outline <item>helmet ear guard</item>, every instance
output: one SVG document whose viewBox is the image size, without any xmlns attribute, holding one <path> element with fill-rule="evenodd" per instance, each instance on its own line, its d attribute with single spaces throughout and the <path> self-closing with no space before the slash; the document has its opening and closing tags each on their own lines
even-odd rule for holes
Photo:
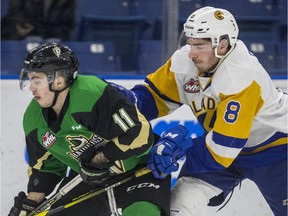
<svg viewBox="0 0 288 216">
<path fill-rule="evenodd" d="M 76 78 L 76 77 L 78 73 L 78 71 L 74 71 L 73 73 L 73 71 L 61 70 L 55 70 L 57 71 L 53 71 L 47 72 L 47 78 L 49 83 L 54 81 L 57 76 L 63 77 L 68 85 L 71 85 Z"/>
</svg>

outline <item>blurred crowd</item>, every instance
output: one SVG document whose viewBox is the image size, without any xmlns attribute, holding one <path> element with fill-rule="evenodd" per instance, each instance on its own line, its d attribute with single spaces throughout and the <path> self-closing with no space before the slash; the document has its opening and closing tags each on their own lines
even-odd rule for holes
<svg viewBox="0 0 288 216">
<path fill-rule="evenodd" d="M 35 36 L 40 37 L 44 39 L 54 38 L 58 38 L 62 40 L 70 40 L 74 30 L 75 26 L 76 2 L 75 0 L 10 0 L 7 11 L 6 15 L 2 16 L 1 23 L 1 40 L 22 40 L 26 38 Z"/>
</svg>

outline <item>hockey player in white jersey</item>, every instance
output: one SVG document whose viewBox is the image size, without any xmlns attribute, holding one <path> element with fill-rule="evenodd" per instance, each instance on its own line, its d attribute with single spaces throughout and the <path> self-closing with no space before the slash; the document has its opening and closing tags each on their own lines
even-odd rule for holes
<svg viewBox="0 0 288 216">
<path fill-rule="evenodd" d="M 209 7 L 204 7 L 191 14 L 184 25 L 184 30 L 180 41 L 184 42 L 179 50 L 159 69 L 146 77 L 145 83 L 137 85 L 130 90 L 119 87 L 117 88 L 137 103 L 139 109 L 150 120 L 166 115 L 176 110 L 183 104 L 188 104 L 205 132 L 203 136 L 192 139 L 186 138 L 187 129 L 180 125 L 166 132 L 156 145 L 151 149 L 148 165 L 156 178 L 160 178 L 178 169 L 177 159 L 185 155 L 186 160 L 181 170 L 176 185 L 172 190 L 171 203 L 171 216 L 199 216 L 207 204 L 216 206 L 221 204 L 229 193 L 244 179 L 250 179 L 256 184 L 275 215 L 280 216 L 287 216 L 287 112 L 288 96 L 274 86 L 270 77 L 254 55 L 247 48 L 242 41 L 238 40 L 238 27 L 236 21 L 231 13 L 224 9 Z"/>
</svg>

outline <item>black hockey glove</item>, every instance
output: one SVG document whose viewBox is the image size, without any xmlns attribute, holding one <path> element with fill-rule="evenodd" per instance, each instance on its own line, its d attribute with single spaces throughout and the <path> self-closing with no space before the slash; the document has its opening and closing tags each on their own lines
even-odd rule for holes
<svg viewBox="0 0 288 216">
<path fill-rule="evenodd" d="M 29 214 L 33 209 L 37 207 L 40 203 L 37 202 L 29 199 L 28 200 L 26 194 L 22 191 L 20 192 L 19 192 L 18 196 L 14 197 L 14 205 L 11 209 L 8 215 L 9 216 L 25 216 Z"/>
<path fill-rule="evenodd" d="M 110 177 L 110 172 L 109 168 L 114 164 L 113 162 L 109 163 L 97 164 L 93 164 L 91 163 L 91 159 L 97 154 L 103 150 L 103 148 L 90 148 L 83 152 L 80 158 L 80 169 L 81 167 L 80 175 L 85 183 L 95 185 L 100 185 L 106 180 Z"/>
</svg>

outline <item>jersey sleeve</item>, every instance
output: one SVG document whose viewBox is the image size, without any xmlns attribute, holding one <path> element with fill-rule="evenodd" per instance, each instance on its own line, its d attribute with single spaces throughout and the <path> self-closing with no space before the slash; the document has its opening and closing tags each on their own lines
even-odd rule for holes
<svg viewBox="0 0 288 216">
<path fill-rule="evenodd" d="M 220 102 L 217 107 L 217 120 L 216 120 L 212 131 L 208 134 L 206 139 L 207 147 L 215 160 L 217 162 L 225 167 L 228 167 L 238 155 L 244 146 L 249 137 L 252 126 L 253 121 L 255 116 L 263 105 L 263 100 L 261 96 L 261 87 L 256 82 L 252 82 L 249 86 L 240 92 L 234 95 L 226 95 L 220 94 Z"/>
<path fill-rule="evenodd" d="M 179 91 L 177 85 L 175 73 L 170 70 L 171 64 L 171 59 L 169 59 L 163 66 L 153 73 L 148 75 L 145 80 L 145 83 L 141 85 L 137 85 L 131 89 L 135 94 L 138 100 L 138 107 L 141 113 L 143 113 L 146 118 L 150 120 L 163 116 L 167 115 L 174 111 L 182 105 L 180 101 Z"/>
<path fill-rule="evenodd" d="M 188 152 L 193 160 L 190 165 L 194 172 L 208 171 L 226 168 L 230 166 L 231 164 L 239 154 L 246 143 L 250 134 L 253 120 L 259 111 L 263 104 L 263 100 L 261 97 L 261 87 L 256 82 L 252 82 L 248 87 L 237 93 L 232 95 L 219 94 L 220 101 L 217 107 L 216 114 L 217 117 L 211 130 L 204 139 L 196 139 L 194 147 L 189 150 Z"/>
<path fill-rule="evenodd" d="M 93 131 L 94 133 L 99 135 L 108 141 L 103 151 L 104 154 L 110 161 L 123 160 L 133 156 L 140 156 L 150 149 L 153 143 L 153 133 L 150 124 L 131 101 L 124 96 L 115 89 L 108 84 L 101 96 L 97 101 L 91 113 L 91 122 L 83 125 L 88 125 L 89 129 Z"/>
</svg>

